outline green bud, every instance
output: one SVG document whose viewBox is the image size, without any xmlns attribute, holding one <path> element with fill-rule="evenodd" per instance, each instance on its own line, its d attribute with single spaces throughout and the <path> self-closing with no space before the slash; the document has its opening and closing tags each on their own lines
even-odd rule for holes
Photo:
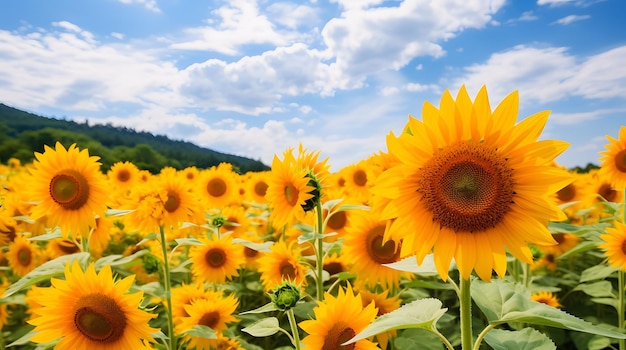
<svg viewBox="0 0 626 350">
<path fill-rule="evenodd" d="M 306 200 L 302 207 L 306 213 L 314 209 L 319 202 L 321 197 L 321 193 L 322 187 L 320 182 L 317 178 L 312 171 L 308 171 L 305 177 L 309 178 L 307 185 L 315 188 L 309 193 L 313 195 L 310 199 Z"/>
<path fill-rule="evenodd" d="M 283 283 L 274 288 L 274 289 L 270 294 L 271 299 L 274 304 L 279 310 L 284 311 L 288 310 L 294 307 L 301 298 L 300 291 L 300 287 L 291 282 L 283 282 Z"/>
<path fill-rule="evenodd" d="M 211 222 L 211 226 L 218 228 L 222 227 L 226 222 L 227 221 L 226 218 L 220 215 L 215 215 L 217 216 L 212 217 Z"/>
<path fill-rule="evenodd" d="M 147 254 L 142 256 L 142 261 L 145 272 L 149 274 L 155 273 L 159 271 L 160 260 L 151 254 Z"/>
</svg>

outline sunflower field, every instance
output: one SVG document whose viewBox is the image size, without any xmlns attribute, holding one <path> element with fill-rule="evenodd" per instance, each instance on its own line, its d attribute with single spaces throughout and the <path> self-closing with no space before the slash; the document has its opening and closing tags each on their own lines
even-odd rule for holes
<svg viewBox="0 0 626 350">
<path fill-rule="evenodd" d="M 30 165 L 12 159 L 0 166 L 0 349 L 326 349 L 466 349 L 626 349 L 626 206 L 626 126 L 608 135 L 604 150 L 598 150 L 601 167 L 584 174 L 569 171 L 554 161 L 569 146 L 564 141 L 539 139 L 550 114 L 544 110 L 518 121 L 518 93 L 512 92 L 492 110 L 485 87 L 472 100 L 463 86 L 455 97 L 445 90 L 438 106 L 425 101 L 420 118 L 410 117 L 403 131 L 387 135 L 387 149 L 332 173 L 327 159 L 301 145 L 274 156 L 270 171 L 239 174 L 227 162 L 207 169 L 164 167 L 155 175 L 130 162 L 118 162 L 103 172 L 98 156 L 74 145 L 48 144 Z"/>
</svg>

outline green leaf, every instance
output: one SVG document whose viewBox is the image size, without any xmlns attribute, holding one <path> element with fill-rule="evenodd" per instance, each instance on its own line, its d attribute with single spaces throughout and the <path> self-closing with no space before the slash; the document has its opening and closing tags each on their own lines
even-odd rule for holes
<svg viewBox="0 0 626 350">
<path fill-rule="evenodd" d="M 398 350 L 432 349 L 444 349 L 444 345 L 441 340 L 434 334 L 429 331 L 422 329 L 408 329 L 404 331 L 393 340 L 393 349 Z"/>
<path fill-rule="evenodd" d="M 136 246 L 139 246 L 145 243 L 157 238 L 157 234 L 156 233 L 152 233 L 148 235 L 143 239 L 140 242 L 136 243 Z"/>
<path fill-rule="evenodd" d="M 255 314 L 269 312 L 278 310 L 274 304 L 274 303 L 271 302 L 269 303 L 256 309 L 247 311 L 240 313 L 240 315 L 249 314 Z"/>
<path fill-rule="evenodd" d="M 19 291 L 27 288 L 35 284 L 63 274 L 67 262 L 78 260 L 82 265 L 86 265 L 90 256 L 88 252 L 82 252 L 73 254 L 60 256 L 37 267 L 7 288 L 3 297 L 6 298 Z"/>
<path fill-rule="evenodd" d="M 412 328 L 418 328 L 430 330 L 435 327 L 437 321 L 447 310 L 447 308 L 442 308 L 442 301 L 432 298 L 428 298 L 414 301 L 404 305 L 398 309 L 383 315 L 374 320 L 371 324 L 364 329 L 347 342 L 341 345 L 346 345 L 390 330 Z"/>
<path fill-rule="evenodd" d="M 584 284 L 580 284 L 573 289 L 575 291 L 582 291 L 588 295 L 594 297 L 612 297 L 614 296 L 613 292 L 613 288 L 611 282 L 603 280 L 604 281 L 599 281 L 594 283 Z"/>
<path fill-rule="evenodd" d="M 327 210 L 328 212 L 332 212 L 332 209 L 344 200 L 343 198 L 339 198 L 337 199 L 329 200 L 323 203 L 322 208 Z"/>
<path fill-rule="evenodd" d="M 94 264 L 95 269 L 99 270 L 106 265 L 115 266 L 125 265 L 130 263 L 144 255 L 148 254 L 150 252 L 146 249 L 141 249 L 131 255 L 127 256 L 119 255 L 120 254 L 115 255 L 111 255 L 105 256 L 97 260 Z"/>
<path fill-rule="evenodd" d="M 278 319 L 274 317 L 268 317 L 259 320 L 240 330 L 256 337 L 264 337 L 273 335 L 281 330 Z"/>
<path fill-rule="evenodd" d="M 62 234 L 59 228 L 57 228 L 52 231 L 48 233 L 41 235 L 27 238 L 27 240 L 32 241 L 46 241 L 62 237 Z"/>
<path fill-rule="evenodd" d="M 385 266 L 396 270 L 418 274 L 427 275 L 437 275 L 438 273 L 435 266 L 433 257 L 432 253 L 425 256 L 425 257 L 421 265 L 417 265 L 417 261 L 415 256 L 410 256 L 393 263 L 383 264 Z"/>
<path fill-rule="evenodd" d="M 580 282 L 586 282 L 603 279 L 609 276 L 618 270 L 618 269 L 609 265 L 596 265 L 591 267 L 584 270 L 581 274 Z"/>
<path fill-rule="evenodd" d="M 522 286 L 496 279 L 489 283 L 478 280 L 471 281 L 471 293 L 475 302 L 487 318 L 490 324 L 496 324 L 516 322 L 554 327 L 567 329 L 621 339 L 626 339 L 626 334 L 599 327 L 565 312 L 542 303 L 533 301 L 523 294 Z"/>
<path fill-rule="evenodd" d="M 122 216 L 130 213 L 136 210 L 131 210 L 113 209 L 109 209 L 105 212 L 105 216 L 110 217 Z"/>
<path fill-rule="evenodd" d="M 177 244 L 177 246 L 194 245 L 200 245 L 198 246 L 204 245 L 204 243 L 197 239 L 193 238 L 177 238 L 179 239 L 175 239 L 175 241 Z"/>
<path fill-rule="evenodd" d="M 192 336 L 204 338 L 209 339 L 216 339 L 217 337 L 216 332 L 208 326 L 196 324 L 190 329 L 183 332 L 182 333 Z"/>
<path fill-rule="evenodd" d="M 495 350 L 552 350 L 556 349 L 556 346 L 547 336 L 536 330 L 531 328 L 525 328 L 519 331 L 505 331 L 507 330 L 494 329 L 488 332 L 484 338 L 487 344 Z"/>
<path fill-rule="evenodd" d="M 261 243 L 255 242 L 250 241 L 239 238 L 233 238 L 233 243 L 237 244 L 241 244 L 248 248 L 252 249 L 259 252 L 271 252 L 270 247 L 275 243 L 273 242 L 269 241 Z"/>
<path fill-rule="evenodd" d="M 345 205 L 341 205 L 335 212 L 345 211 L 352 210 L 369 210 L 370 208 L 369 206 L 361 205 L 347 204 L 343 204 Z"/>
</svg>

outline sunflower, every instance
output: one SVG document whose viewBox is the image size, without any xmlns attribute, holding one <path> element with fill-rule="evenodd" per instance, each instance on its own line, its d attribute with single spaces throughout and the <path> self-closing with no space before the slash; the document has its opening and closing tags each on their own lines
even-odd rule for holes
<svg viewBox="0 0 626 350">
<path fill-rule="evenodd" d="M 35 152 L 36 160 L 31 171 L 32 178 L 28 191 L 30 200 L 38 203 L 32 210 L 30 214 L 33 221 L 46 216 L 50 227 L 59 226 L 65 234 L 71 233 L 75 237 L 81 236 L 87 237 L 91 227 L 95 227 L 95 217 L 104 215 L 108 198 L 108 191 L 106 179 L 100 169 L 99 157 L 89 156 L 88 150 L 79 150 L 74 143 L 66 150 L 62 144 L 57 142 L 54 150 L 46 145 L 44 154 Z"/>
<path fill-rule="evenodd" d="M 305 207 L 310 200 L 315 197 L 313 192 L 316 188 L 308 184 L 310 183 L 306 173 L 295 167 L 295 160 L 290 152 L 286 152 L 283 162 L 275 155 L 271 166 L 272 170 L 268 179 L 268 186 L 266 194 L 266 198 L 269 203 L 271 209 L 270 220 L 275 227 L 289 226 L 298 221 L 302 220 L 305 214 Z"/>
<path fill-rule="evenodd" d="M 197 325 L 201 325 L 209 327 L 219 335 L 228 328 L 228 324 L 239 321 L 233 314 L 238 306 L 238 300 L 232 295 L 227 295 L 220 298 L 212 299 L 197 299 L 191 302 L 191 304 L 185 306 L 185 310 L 189 316 L 180 318 L 175 330 L 179 334 L 191 329 Z M 214 349 L 213 344 L 209 339 L 185 334 L 182 340 L 187 343 L 188 348 L 203 350 L 209 350 Z"/>
<path fill-rule="evenodd" d="M 299 323 L 300 328 L 308 334 L 301 342 L 312 349 L 347 349 L 362 350 L 379 349 L 376 344 L 366 339 L 358 341 L 348 346 L 342 346 L 340 345 L 352 338 L 370 324 L 375 318 L 377 314 L 377 309 L 373 301 L 364 308 L 361 297 L 357 294 L 355 295 L 350 284 L 346 289 L 340 288 L 336 297 L 329 293 L 325 293 L 324 301 L 317 304 L 313 311 L 315 316 L 315 320 L 306 320 Z"/>
<path fill-rule="evenodd" d="M 77 253 L 81 251 L 81 248 L 77 245 L 75 241 L 64 238 L 56 238 L 48 241 L 46 248 L 49 257 L 52 259 L 65 255 Z"/>
<path fill-rule="evenodd" d="M 7 210 L 0 210 L 0 247 L 7 246 L 15 239 L 16 235 L 16 231 L 17 223 L 11 216 Z"/>
<path fill-rule="evenodd" d="M 279 241 L 270 247 L 271 252 L 263 253 L 258 262 L 259 266 L 258 270 L 261 274 L 261 280 L 266 291 L 272 290 L 275 286 L 280 284 L 283 280 L 288 280 L 297 285 L 304 285 L 306 281 L 306 267 L 300 262 L 299 258 L 301 255 L 300 248 L 294 243 L 288 245 L 283 241 Z"/>
<path fill-rule="evenodd" d="M 39 306 L 33 310 L 33 318 L 27 322 L 35 326 L 34 333 L 30 340 L 37 343 L 47 343 L 62 338 L 54 349 L 137 349 L 144 348 L 144 342 L 155 342 L 151 335 L 159 330 L 149 326 L 148 322 L 157 315 L 138 309 L 144 292 L 126 294 L 133 283 L 135 276 L 130 276 L 118 281 L 114 282 L 110 266 L 106 265 L 97 275 L 92 262 L 84 273 L 77 261 L 72 264 L 67 263 L 65 269 L 65 280 L 51 278 L 52 286 L 44 293 L 36 295 Z"/>
<path fill-rule="evenodd" d="M 223 297 L 223 291 L 218 291 L 206 290 L 203 283 L 191 284 L 183 284 L 182 285 L 172 288 L 172 304 L 173 306 L 172 313 L 176 324 L 180 318 L 189 316 L 185 308 L 187 306 L 196 300 L 201 299 L 214 300 Z"/>
<path fill-rule="evenodd" d="M 626 225 L 618 221 L 614 221 L 614 227 L 610 227 L 606 228 L 606 233 L 599 236 L 604 240 L 605 243 L 599 245 L 598 247 L 605 250 L 605 254 L 608 258 L 608 263 L 612 266 L 621 270 L 626 270 L 626 252 L 624 248 L 626 245 Z"/>
<path fill-rule="evenodd" d="M 90 236 L 89 241 L 90 251 L 93 255 L 97 256 L 101 256 L 102 252 L 106 249 L 111 239 L 111 232 L 113 228 L 114 224 L 114 217 L 102 216 L 104 217 L 96 217 L 96 225 Z"/>
<path fill-rule="evenodd" d="M 247 234 L 250 223 L 245 208 L 240 205 L 230 205 L 225 207 L 221 211 L 221 215 L 226 219 L 226 223 L 220 227 L 220 232 L 224 233 L 231 232 L 234 237 L 242 237 Z"/>
<path fill-rule="evenodd" d="M 357 274 L 357 282 L 373 287 L 379 284 L 385 288 L 398 285 L 401 277 L 410 278 L 410 274 L 383 265 L 400 261 L 400 254 L 403 244 L 402 240 L 390 239 L 384 242 L 384 235 L 387 222 L 374 213 L 363 211 L 353 212 L 352 225 L 347 228 L 345 239 L 342 250 L 342 254 L 350 264 L 350 271 Z"/>
<path fill-rule="evenodd" d="M 23 276 L 34 269 L 38 265 L 39 249 L 35 244 L 28 240 L 23 235 L 19 234 L 9 246 L 7 256 L 8 264 L 16 275 Z"/>
<path fill-rule="evenodd" d="M 545 304 L 551 306 L 555 308 L 559 308 L 562 306 L 559 302 L 557 296 L 555 295 L 551 292 L 542 291 L 540 292 L 536 292 L 531 294 L 531 300 Z"/>
<path fill-rule="evenodd" d="M 626 187 L 626 126 L 621 126 L 619 133 L 618 140 L 608 135 L 607 137 L 609 144 L 605 145 L 606 150 L 599 153 L 603 155 L 600 159 L 601 163 L 600 172 L 606 174 L 606 175 L 613 187 L 619 190 L 624 190 Z"/>
<path fill-rule="evenodd" d="M 207 208 L 220 208 L 225 206 L 236 200 L 239 194 L 236 178 L 236 174 L 233 170 L 231 164 L 227 163 L 221 163 L 216 167 L 211 167 L 210 169 L 201 171 L 199 178 L 194 189 Z"/>
<path fill-rule="evenodd" d="M 538 113 L 517 124 L 518 94 L 514 92 L 507 96 L 492 113 L 488 100 L 486 88 L 482 87 L 473 103 L 463 86 L 454 100 L 447 89 L 443 95 L 438 109 L 427 101 L 422 108 L 422 122 L 410 116 L 404 132 L 398 138 L 392 135 L 386 139 L 389 151 L 400 163 L 380 174 L 371 191 L 386 200 L 376 202 L 382 207 L 383 219 L 394 219 L 385 235 L 386 239 L 403 239 L 401 256 L 416 255 L 419 265 L 432 248 L 438 273 L 445 281 L 453 256 L 463 279 L 468 279 L 473 270 L 484 280 L 490 280 L 492 269 L 501 277 L 506 273 L 505 247 L 517 258 L 528 263 L 533 262 L 528 243 L 548 245 L 555 243 L 546 226 L 550 220 L 561 221 L 567 218 L 554 199 L 554 194 L 573 180 L 567 172 L 552 165 L 553 159 L 567 148 L 567 142 L 548 140 L 537 141 L 549 115 L 548 111 Z"/>
<path fill-rule="evenodd" d="M 218 238 L 208 239 L 201 239 L 202 245 L 195 245 L 190 248 L 189 252 L 189 256 L 193 263 L 191 269 L 193 275 L 201 281 L 206 281 L 214 283 L 224 283 L 226 280 L 239 275 L 238 269 L 245 263 L 245 259 L 242 245 L 238 244 L 233 244 L 233 237 L 230 235 Z"/>
<path fill-rule="evenodd" d="M 260 172 L 248 173 L 248 177 L 245 181 L 245 186 L 247 187 L 246 194 L 247 199 L 252 202 L 259 204 L 263 204 L 267 203 L 267 199 L 265 197 L 267 190 L 269 186 L 267 179 L 270 174 L 270 171 L 262 171 Z"/>
<path fill-rule="evenodd" d="M 369 191 L 369 186 L 371 185 L 372 177 L 367 160 L 363 160 L 355 164 L 349 165 L 339 170 L 343 174 L 345 190 L 350 197 L 363 204 L 367 203 L 371 195 Z"/>
<path fill-rule="evenodd" d="M 113 164 L 107 173 L 107 177 L 111 186 L 112 190 L 124 192 L 129 189 L 138 181 L 139 171 L 138 167 L 134 163 L 126 161 L 122 162 L 121 161 Z"/>
<path fill-rule="evenodd" d="M 537 245 L 535 246 L 545 253 L 550 253 L 555 256 L 559 256 L 563 254 L 577 245 L 580 240 L 580 237 L 574 234 L 564 233 L 556 233 L 551 235 L 557 243 L 556 245 L 550 245 L 546 246 L 542 245 Z"/>
</svg>

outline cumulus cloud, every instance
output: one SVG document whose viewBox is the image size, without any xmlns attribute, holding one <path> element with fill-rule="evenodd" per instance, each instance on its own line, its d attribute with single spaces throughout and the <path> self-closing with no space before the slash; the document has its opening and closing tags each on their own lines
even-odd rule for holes
<svg viewBox="0 0 626 350">
<path fill-rule="evenodd" d="M 186 36 L 182 41 L 173 43 L 170 48 L 184 50 L 191 50 L 212 51 L 228 55 L 238 55 L 243 45 L 260 44 L 269 44 L 277 46 L 285 46 L 295 41 L 301 36 L 295 31 L 279 31 L 266 15 L 261 12 L 256 0 L 235 0 L 212 11 L 214 17 L 208 20 L 205 26 L 188 28 L 184 32 Z M 306 12 L 306 8 L 302 8 L 300 12 Z M 275 7 L 275 11 L 279 10 Z"/>
<path fill-rule="evenodd" d="M 525 100 L 532 100 L 542 103 L 558 100 L 573 96 L 577 96 L 589 99 L 594 98 L 618 98 L 626 96 L 626 72 L 614 69 L 626 61 L 626 46 L 617 47 L 608 51 L 581 59 L 569 53 L 567 48 L 561 47 L 541 47 L 525 45 L 520 45 L 508 50 L 492 54 L 485 63 L 472 65 L 465 68 L 465 73 L 455 80 L 454 86 L 458 87 L 462 84 L 466 84 L 470 90 L 477 92 L 480 86 L 487 84 L 490 94 L 495 99 L 502 99 L 508 92 L 518 89 Z"/>
<path fill-rule="evenodd" d="M 574 22 L 580 21 L 583 20 L 588 19 L 591 17 L 588 15 L 569 15 L 567 16 L 559 19 L 552 23 L 562 25 L 568 25 Z"/>
</svg>

